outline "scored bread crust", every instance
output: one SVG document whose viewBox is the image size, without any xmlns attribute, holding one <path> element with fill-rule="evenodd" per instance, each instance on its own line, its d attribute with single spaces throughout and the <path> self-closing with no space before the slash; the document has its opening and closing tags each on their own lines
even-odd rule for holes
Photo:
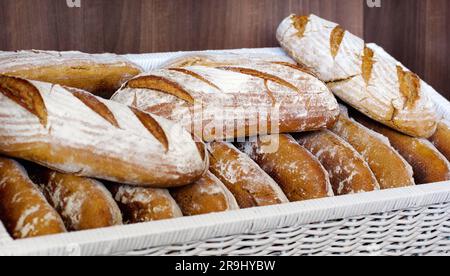
<svg viewBox="0 0 450 276">
<path fill-rule="evenodd" d="M 286 196 L 276 182 L 259 167 L 253 160 L 230 143 L 220 142 L 214 142 L 209 144 L 209 151 L 211 156 L 210 160 L 210 170 L 229 190 L 234 196 L 241 209 L 246 208 L 280 204 L 289 202 Z"/>
<path fill-rule="evenodd" d="M 215 176 L 208 171 L 200 180 L 193 184 L 178 188 L 171 189 L 171 195 L 172 195 L 185 216 L 190 216 L 199 215 L 217 212 L 221 212 L 234 210 L 238 210 L 239 208 L 235 198 L 222 182 Z"/>
<path fill-rule="evenodd" d="M 412 167 L 414 172 L 414 177 L 416 184 L 426 184 L 450 180 L 450 162 L 434 147 L 432 143 L 425 139 L 421 138 L 416 138 L 405 135 L 390 129 L 360 114 L 351 114 L 358 122 L 371 129 L 387 137 L 392 145 Z"/>
<path fill-rule="evenodd" d="M 163 64 L 160 68 L 180 68 L 196 66 L 219 67 L 233 65 L 239 65 L 256 63 L 265 62 L 286 63 L 294 65 L 297 63 L 294 60 L 286 56 L 275 55 L 271 54 L 262 54 L 260 53 L 256 54 L 248 53 L 244 54 L 240 54 L 229 52 L 224 51 L 219 53 L 204 53 L 186 54 L 176 58 L 170 60 Z"/>
<path fill-rule="evenodd" d="M 335 122 L 339 112 L 336 100 L 325 84 L 301 68 L 289 63 L 257 63 L 251 64 L 233 65 L 215 68 L 202 66 L 179 68 L 162 69 L 143 74 L 129 81 L 113 96 L 112 100 L 144 110 L 181 123 L 187 129 L 205 141 L 225 140 L 238 137 L 253 136 L 257 134 L 295 132 L 319 129 L 332 126 Z"/>
<path fill-rule="evenodd" d="M 24 168 L 18 162 L 6 158 L 0 157 L 0 219 L 13 238 L 18 239 L 29 238 L 67 232 L 62 220 L 56 211 L 52 208 L 38 188 L 30 179 Z"/>
<path fill-rule="evenodd" d="M 248 155 L 268 174 L 278 183 L 288 198 L 292 202 L 334 196 L 333 192 L 327 171 L 322 166 L 318 160 L 309 152 L 297 143 L 291 135 L 270 135 L 261 137 L 254 141 L 249 141 L 244 143 L 240 143 L 238 147 Z"/>
<path fill-rule="evenodd" d="M 382 189 L 398 188 L 415 185 L 414 181 L 412 168 L 407 162 L 391 145 L 389 141 L 386 137 L 367 128 L 349 117 L 347 109 L 341 105 L 341 115 L 336 125 L 331 130 L 352 145 L 364 158 L 370 167 L 377 179 Z"/>
<path fill-rule="evenodd" d="M 167 189 L 159 189 L 133 186 L 109 183 L 108 187 L 119 206 L 123 214 L 123 219 L 125 224 L 130 224 L 161 220 L 183 217 L 183 215 L 179 207 Z"/>
<path fill-rule="evenodd" d="M 194 141 L 191 135 L 183 127 L 165 119 L 110 101 L 99 98 L 83 91 L 45 83 L 4 76 L 0 76 L 0 153 L 34 162 L 60 172 L 136 185 L 142 185 L 160 188 L 171 187 L 189 184 L 199 179 L 207 169 L 208 159 L 205 145 Z"/>
<path fill-rule="evenodd" d="M 349 144 L 344 140 L 329 130 L 324 130 L 318 132 L 302 134 L 296 136 L 297 141 L 314 155 L 315 155 L 328 172 L 335 195 L 339 195 L 352 194 L 379 190 L 380 186 L 369 166 L 358 152 Z"/>
<path fill-rule="evenodd" d="M 437 130 L 434 135 L 430 138 L 430 140 L 437 149 L 450 161 L 450 121 L 444 120 L 442 120 L 438 125 Z"/>
<path fill-rule="evenodd" d="M 438 117 L 434 105 L 428 95 L 435 90 L 380 48 L 365 44 L 363 40 L 346 31 L 339 25 L 320 18 L 314 15 L 306 16 L 291 15 L 280 24 L 277 33 L 278 40 L 282 46 L 294 59 L 314 72 L 321 80 L 325 81 L 336 96 L 371 118 L 408 135 L 428 138 L 435 132 Z"/>
<path fill-rule="evenodd" d="M 108 98 L 125 82 L 143 71 L 141 68 L 124 58 L 114 54 L 88 54 L 74 51 L 66 52 L 44 51 L 34 50 L 30 51 L 4 52 L 0 51 L 0 74 L 18 77 L 68 86 L 85 90 L 102 97 Z"/>
</svg>

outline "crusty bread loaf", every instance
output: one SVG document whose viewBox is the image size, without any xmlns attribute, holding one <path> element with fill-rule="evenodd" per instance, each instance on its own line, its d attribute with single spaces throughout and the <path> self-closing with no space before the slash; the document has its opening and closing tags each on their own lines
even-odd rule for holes
<svg viewBox="0 0 450 276">
<path fill-rule="evenodd" d="M 301 134 L 296 137 L 300 144 L 314 154 L 329 173 L 331 182 L 335 195 L 341 195 L 358 193 L 379 190 L 380 186 L 369 166 L 354 148 L 344 140 L 329 130 L 325 130 L 317 132 Z"/>
<path fill-rule="evenodd" d="M 268 174 L 278 183 L 290 201 L 299 201 L 333 196 L 333 191 L 330 182 L 328 174 L 317 159 L 313 155 L 300 145 L 289 135 L 271 135 L 258 138 L 244 143 L 240 143 L 238 147 L 247 154 Z"/>
<path fill-rule="evenodd" d="M 165 119 L 110 101 L 101 99 L 83 91 L 42 82 L 30 81 L 14 77 L 0 76 L 0 153 L 38 163 L 52 169 L 65 173 L 108 180 L 121 183 L 158 187 L 169 187 L 189 184 L 199 179 L 207 169 L 208 160 L 205 146 L 193 140 L 191 134 L 178 125 Z"/>
<path fill-rule="evenodd" d="M 351 113 L 352 116 L 359 122 L 369 128 L 387 137 L 392 145 L 405 159 L 412 167 L 414 172 L 414 177 L 416 184 L 425 184 L 450 180 L 450 162 L 434 147 L 432 143 L 425 139 L 411 137 L 400 133 L 384 126 L 358 113 Z"/>
<path fill-rule="evenodd" d="M 355 148 L 367 162 L 378 181 L 382 189 L 396 188 L 410 186 L 414 185 L 413 172 L 412 168 L 406 161 L 390 144 L 389 140 L 384 136 L 369 129 L 358 123 L 349 117 L 347 109 L 341 105 L 341 114 L 339 120 L 332 130 L 335 133 L 345 140 Z"/>
<path fill-rule="evenodd" d="M 108 227 L 122 224 L 122 216 L 119 208 L 109 192 L 102 183 L 96 180 L 67 174 L 60 173 L 43 168 L 39 166 L 27 165 L 26 168 L 31 178 L 41 189 L 50 204 L 55 208 L 62 218 L 67 229 L 71 231 L 76 231 Z"/>
<path fill-rule="evenodd" d="M 122 57 L 112 54 L 89 54 L 78 52 L 64 52 L 40 51 L 32 50 L 34 51 L 0 52 L 0 74 L 19 77 L 27 79 L 53 83 L 67 86 L 82 89 L 103 97 L 108 98 L 126 81 L 142 72 L 141 68 Z"/>
<path fill-rule="evenodd" d="M 182 211 L 183 215 L 188 216 L 200 215 L 209 213 L 229 211 L 240 209 L 235 198 L 221 181 L 211 173 L 207 172 L 204 177 L 195 183 L 187 186 L 172 189 L 171 193 L 178 205 Z"/>
<path fill-rule="evenodd" d="M 437 149 L 450 161 L 450 122 L 446 120 L 442 120 L 438 125 L 437 130 L 434 135 L 430 138 L 430 140 Z"/>
<path fill-rule="evenodd" d="M 124 223 L 129 224 L 176 218 L 181 217 L 182 213 L 178 205 L 170 194 L 168 190 L 164 189 L 158 189 L 123 185 L 108 183 L 108 186 L 119 206 L 122 211 Z"/>
<path fill-rule="evenodd" d="M 334 94 L 366 115 L 401 132 L 418 137 L 430 137 L 436 129 L 437 117 L 435 107 L 428 95 L 433 89 L 418 77 L 381 49 L 377 47 L 366 45 L 363 40 L 346 31 L 339 25 L 322 19 L 314 15 L 306 16 L 291 15 L 282 22 L 277 31 L 277 37 L 281 45 L 296 61 L 310 69 L 322 80 L 326 82 Z"/>
<path fill-rule="evenodd" d="M 57 212 L 52 208 L 41 193 L 38 188 L 29 178 L 24 168 L 18 163 L 12 160 L 0 157 L 0 219 L 3 223 L 14 239 L 29 238 L 66 232 L 64 224 Z"/>
<path fill-rule="evenodd" d="M 210 170 L 218 179 L 222 181 L 236 199 L 241 208 L 246 208 L 279 204 L 289 202 L 282 190 L 274 180 L 268 175 L 249 157 L 245 154 L 241 152 L 231 144 L 223 142 L 212 142 L 209 146 L 211 165 Z"/>
<path fill-rule="evenodd" d="M 141 75 L 129 81 L 113 96 L 112 100 L 138 108 L 181 123 L 185 127 L 204 141 L 225 140 L 232 138 L 272 133 L 296 132 L 319 129 L 332 126 L 335 122 L 339 113 L 337 102 L 325 84 L 295 65 L 287 63 L 257 63 L 244 65 L 219 67 L 215 68 L 199 66 L 180 68 L 161 69 Z"/>
<path fill-rule="evenodd" d="M 296 65 L 296 62 L 292 59 L 286 56 L 283 56 L 271 54 L 260 54 L 262 53 L 254 54 L 249 53 L 243 54 L 239 54 L 225 51 L 221 52 L 200 53 L 188 53 L 170 60 L 163 64 L 160 68 L 180 68 L 196 66 L 219 67 L 234 65 L 240 65 L 256 63 L 260 62 L 279 63 L 284 63 L 289 64 Z"/>
</svg>

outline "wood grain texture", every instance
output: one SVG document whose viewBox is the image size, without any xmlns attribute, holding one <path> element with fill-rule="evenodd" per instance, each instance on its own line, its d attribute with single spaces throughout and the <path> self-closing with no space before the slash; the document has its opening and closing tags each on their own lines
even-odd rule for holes
<svg viewBox="0 0 450 276">
<path fill-rule="evenodd" d="M 375 42 L 383 47 L 390 53 L 431 85 L 448 99 L 450 99 L 450 85 L 447 79 L 450 74 L 450 56 L 448 52 L 450 45 L 450 37 L 448 29 L 450 25 L 450 1 L 446 0 L 382 0 L 382 8 L 370 8 L 366 7 L 364 13 L 365 39 L 369 42 Z"/>
</svg>

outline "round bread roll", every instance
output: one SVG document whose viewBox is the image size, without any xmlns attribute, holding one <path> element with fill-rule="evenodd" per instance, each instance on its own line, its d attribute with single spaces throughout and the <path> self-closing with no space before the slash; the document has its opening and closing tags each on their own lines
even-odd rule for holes
<svg viewBox="0 0 450 276">
<path fill-rule="evenodd" d="M 240 151 L 230 143 L 220 142 L 214 142 L 209 145 L 209 149 L 211 158 L 210 163 L 210 170 L 217 178 L 221 180 L 234 196 L 241 208 L 247 208 L 261 206 L 274 205 L 289 202 L 286 196 L 276 182 L 268 175 L 249 157 Z"/>
<path fill-rule="evenodd" d="M 175 218 L 183 216 L 181 210 L 167 189 L 158 189 L 132 186 L 115 184 L 110 184 L 109 187 L 123 214 L 124 223 L 129 224 L 146 222 L 160 220 Z"/>
<path fill-rule="evenodd" d="M 438 124 L 438 125 L 436 133 L 430 138 L 430 140 L 437 149 L 446 157 L 449 162 L 450 160 L 450 121 L 444 120 Z"/>
<path fill-rule="evenodd" d="M 281 135 L 269 135 L 245 143 L 241 143 L 238 147 L 251 157 L 267 173 L 278 183 L 290 201 L 299 201 L 334 196 L 328 174 L 318 160 L 309 152 L 297 143 L 291 135 Z"/>
<path fill-rule="evenodd" d="M 379 190 L 380 186 L 369 166 L 354 148 L 344 140 L 329 130 L 325 130 L 317 132 L 304 134 L 298 136 L 298 142 L 315 155 L 326 169 L 328 171 L 335 195 L 353 194 L 358 193 Z"/>
<path fill-rule="evenodd" d="M 171 193 L 177 203 L 185 216 L 191 216 L 240 209 L 234 197 L 221 181 L 211 173 L 207 171 L 207 174 L 201 179 L 195 183 L 187 186 L 173 189 Z"/>
</svg>

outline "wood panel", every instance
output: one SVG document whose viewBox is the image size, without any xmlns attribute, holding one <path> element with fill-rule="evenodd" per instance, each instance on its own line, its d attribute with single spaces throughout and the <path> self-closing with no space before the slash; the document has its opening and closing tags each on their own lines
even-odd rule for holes
<svg viewBox="0 0 450 276">
<path fill-rule="evenodd" d="M 418 74 L 441 93 L 450 99 L 450 84 L 448 81 L 450 74 L 450 56 L 449 52 L 450 46 L 450 37 L 448 29 L 450 25 L 450 1 L 446 0 L 382 0 L 382 8 L 365 8 L 364 16 L 365 20 L 365 35 L 366 41 L 375 42 L 380 45 L 409 68 Z"/>
<path fill-rule="evenodd" d="M 353 32 L 363 35 L 363 6 L 361 0 L 189 0 L 82 0 L 82 8 L 68 8 L 65 0 L 0 0 L 0 26 L 5 26 L 0 29 L 0 50 L 31 49 L 79 50 L 89 52 L 107 52 L 128 53 L 231 48 L 276 46 L 275 32 L 280 21 L 291 13 L 299 13 L 303 14 L 314 13 L 332 20 L 336 20 Z"/>
</svg>

